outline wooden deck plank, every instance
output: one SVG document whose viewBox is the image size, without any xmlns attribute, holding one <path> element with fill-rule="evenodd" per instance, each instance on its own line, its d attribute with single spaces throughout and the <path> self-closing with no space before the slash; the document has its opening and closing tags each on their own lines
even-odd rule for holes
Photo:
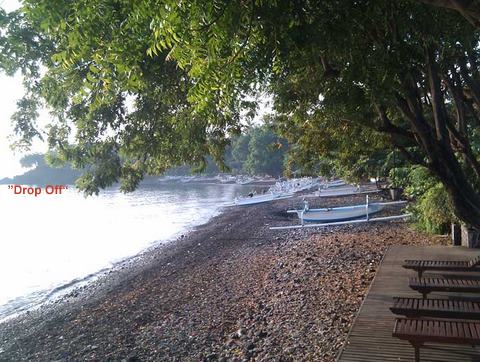
<svg viewBox="0 0 480 362">
<path fill-rule="evenodd" d="M 392 337 L 392 333 L 396 316 L 388 310 L 394 303 L 393 297 L 421 297 L 421 294 L 409 288 L 409 278 L 416 276 L 417 272 L 401 268 L 405 259 L 446 260 L 470 260 L 479 254 L 478 250 L 459 247 L 436 247 L 393 246 L 389 249 L 380 267 L 348 336 L 347 343 L 338 356 L 338 362 L 367 361 L 406 361 L 414 361 L 414 349 L 408 342 Z M 464 362 L 480 361 L 480 348 L 473 348 L 469 346 L 427 343 L 421 350 L 421 362 L 448 362 L 453 361 Z M 480 301 L 480 294 L 464 293 L 447 293 L 433 292 L 429 294 L 429 298 L 443 298 L 460 297 Z M 435 271 L 435 275 L 442 274 L 453 276 L 466 275 L 476 278 L 480 278 L 480 272 L 470 272 L 446 273 Z M 476 331 L 461 330 L 463 334 L 480 334 L 480 330 Z M 433 273 L 425 272 L 426 278 Z"/>
</svg>

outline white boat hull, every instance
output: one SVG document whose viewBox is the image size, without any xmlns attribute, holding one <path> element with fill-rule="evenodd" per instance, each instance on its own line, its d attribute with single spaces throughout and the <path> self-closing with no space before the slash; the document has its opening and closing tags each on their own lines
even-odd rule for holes
<svg viewBox="0 0 480 362">
<path fill-rule="evenodd" d="M 344 186 L 347 184 L 342 180 L 335 180 L 333 181 L 325 182 L 322 186 L 325 188 L 332 188 Z"/>
<path fill-rule="evenodd" d="M 305 222 L 332 222 L 348 220 L 352 220 L 364 217 L 366 217 L 367 213 L 366 205 L 355 205 L 357 206 L 352 206 L 332 208 L 318 209 L 313 209 L 307 210 L 302 212 L 298 212 L 301 219 Z M 383 209 L 383 205 L 373 204 L 368 205 L 368 214 L 371 215 L 377 213 Z"/>
<path fill-rule="evenodd" d="M 289 198 L 293 196 L 293 194 L 267 194 L 263 195 L 257 195 L 250 197 L 246 197 L 241 199 L 237 199 L 235 202 L 236 205 L 241 206 L 251 205 L 279 200 Z"/>
<path fill-rule="evenodd" d="M 359 188 L 351 186 L 345 186 L 347 187 L 341 186 L 343 187 L 332 188 L 326 189 L 322 189 L 316 192 L 316 196 L 321 197 L 347 196 L 350 195 L 361 194 L 362 192 L 361 188 Z"/>
</svg>

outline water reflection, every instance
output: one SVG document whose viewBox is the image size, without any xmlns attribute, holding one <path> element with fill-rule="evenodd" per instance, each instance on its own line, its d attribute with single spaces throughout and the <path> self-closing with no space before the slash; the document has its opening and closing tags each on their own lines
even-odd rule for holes
<svg viewBox="0 0 480 362">
<path fill-rule="evenodd" d="M 37 197 L 25 195 L 15 195 L 5 186 L 0 186 L 0 225 L 2 235 L 0 245 L 0 318 L 45 299 L 51 291 L 63 285 L 109 267 L 116 262 L 141 251 L 154 243 L 170 240 L 192 227 L 203 223 L 219 212 L 222 206 L 231 203 L 234 198 L 251 190 L 253 186 L 228 185 L 175 184 L 164 183 L 160 184 L 143 184 L 135 193 L 121 194 L 116 187 L 105 191 L 97 197 L 85 198 L 70 188 L 64 195 L 41 195 Z"/>
</svg>

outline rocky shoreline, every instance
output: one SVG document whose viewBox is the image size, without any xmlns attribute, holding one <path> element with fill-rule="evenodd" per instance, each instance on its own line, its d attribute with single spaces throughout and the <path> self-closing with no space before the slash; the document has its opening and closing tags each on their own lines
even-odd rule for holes
<svg viewBox="0 0 480 362">
<path fill-rule="evenodd" d="M 402 222 L 396 222 L 337 227 L 317 230 L 270 231 L 266 225 L 291 225 L 295 218 L 284 211 L 301 203 L 299 198 L 245 208 L 231 208 L 175 242 L 156 248 L 125 262 L 90 286 L 74 291 L 56 303 L 0 324 L 0 361 L 36 360 L 41 361 L 115 360 L 122 361 L 241 361 L 300 360 L 333 361 L 344 343 L 349 329 L 388 246 L 403 244 L 438 244 L 446 241 L 415 232 Z M 361 196 L 321 200 L 324 206 L 359 203 L 365 199 Z"/>
</svg>

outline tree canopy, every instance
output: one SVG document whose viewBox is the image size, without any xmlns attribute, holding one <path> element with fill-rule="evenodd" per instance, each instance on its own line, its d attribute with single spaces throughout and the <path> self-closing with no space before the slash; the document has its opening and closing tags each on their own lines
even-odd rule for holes
<svg viewBox="0 0 480 362">
<path fill-rule="evenodd" d="M 279 136 L 273 131 L 272 125 L 268 124 L 252 126 L 244 129 L 241 135 L 232 138 L 229 145 L 225 149 L 223 160 L 230 173 L 241 175 L 247 174 L 252 175 L 268 175 L 276 177 L 282 176 L 285 171 L 285 159 L 289 149 L 287 141 Z M 193 169 L 187 165 L 171 169 L 165 172 L 170 175 L 189 175 L 193 173 L 200 173 L 206 175 L 218 175 L 221 171 L 210 156 L 206 157 L 207 165 L 202 169 Z"/>
<path fill-rule="evenodd" d="M 306 1 L 253 0 L 249 1 L 98 0 L 40 1 L 25 0 L 20 10 L 10 14 L 0 13 L 0 66 L 10 74 L 20 69 L 26 77 L 27 93 L 14 117 L 19 147 L 28 147 L 31 138 L 39 133 L 35 126 L 36 105 L 44 102 L 52 111 L 52 122 L 48 132 L 49 149 L 60 159 L 87 168 L 78 185 L 89 194 L 120 179 L 125 190 L 133 189 L 145 173 L 158 173 L 170 166 L 188 162 L 201 165 L 209 153 L 221 164 L 224 146 L 241 130 L 241 115 L 254 116 L 255 103 L 251 98 L 266 93 L 273 96 L 275 125 L 289 141 L 295 154 L 306 163 L 327 156 L 352 164 L 368 161 L 379 150 L 396 148 L 412 163 L 425 166 L 442 182 L 451 199 L 458 217 L 472 226 L 480 227 L 479 162 L 480 77 L 479 71 L 477 3 L 472 1 L 361 0 L 349 2 L 336 0 Z"/>
<path fill-rule="evenodd" d="M 268 124 L 261 127 L 255 127 L 249 130 L 247 134 L 244 137 L 248 139 L 248 148 L 244 158 L 243 169 L 247 174 L 256 175 L 262 174 L 277 177 L 283 175 L 285 155 L 288 145 L 286 141 L 274 133 Z M 240 145 L 244 144 L 241 137 L 239 140 Z"/>
<path fill-rule="evenodd" d="M 480 27 L 480 4 L 475 0 L 418 0 L 428 4 L 457 11 L 474 26 Z"/>
</svg>

